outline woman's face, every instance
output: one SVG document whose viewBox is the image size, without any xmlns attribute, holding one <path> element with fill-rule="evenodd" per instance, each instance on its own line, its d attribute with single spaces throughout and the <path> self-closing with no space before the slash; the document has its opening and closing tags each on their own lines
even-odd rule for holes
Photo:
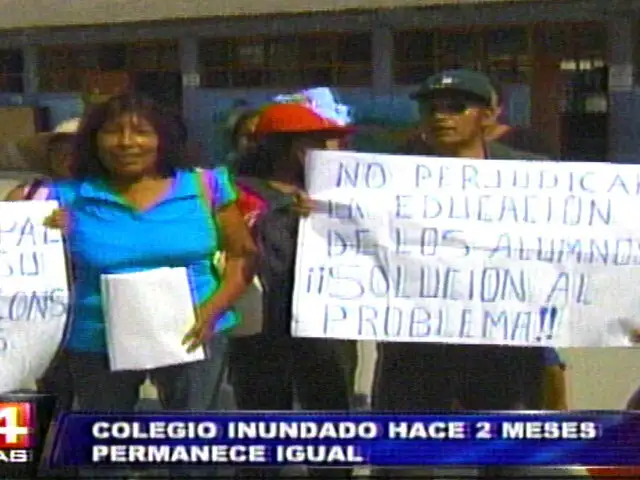
<svg viewBox="0 0 640 480">
<path fill-rule="evenodd" d="M 98 132 L 97 141 L 100 158 L 105 168 L 115 177 L 126 178 L 137 178 L 157 171 L 159 139 L 157 132 L 151 123 L 143 117 L 134 113 L 125 113 L 105 123 Z"/>
</svg>

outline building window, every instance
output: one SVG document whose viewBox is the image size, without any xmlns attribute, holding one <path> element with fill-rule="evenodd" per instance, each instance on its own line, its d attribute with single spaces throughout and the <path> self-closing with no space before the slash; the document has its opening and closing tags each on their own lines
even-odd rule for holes
<svg viewBox="0 0 640 480">
<path fill-rule="evenodd" d="M 497 81 L 503 84 L 514 83 L 512 84 L 529 83 L 531 79 L 532 53 L 530 46 L 531 31 L 525 27 L 509 27 L 511 28 L 489 30 L 483 33 L 484 45 L 487 58 L 483 61 L 485 70 Z"/>
<path fill-rule="evenodd" d="M 116 45 L 101 45 L 58 47 L 43 48 L 40 52 L 40 69 L 39 73 L 40 83 L 40 90 L 54 92 L 76 92 L 83 91 L 88 72 L 111 71 L 124 67 L 124 45 L 114 44 Z"/>
<path fill-rule="evenodd" d="M 439 69 L 470 68 L 472 69 L 481 68 L 483 62 L 482 47 L 482 37 L 478 32 L 470 31 L 454 32 L 439 32 L 438 39 L 438 49 L 437 56 L 439 65 Z"/>
<path fill-rule="evenodd" d="M 70 92 L 81 91 L 81 73 L 77 72 L 76 59 L 79 57 L 75 55 L 78 50 L 66 47 L 48 47 L 40 49 L 39 90 L 49 92 Z"/>
<path fill-rule="evenodd" d="M 231 73 L 233 66 L 234 53 L 233 50 L 234 46 L 232 42 L 227 40 L 219 40 L 215 41 L 208 41 L 200 44 L 199 53 L 199 59 L 202 69 L 201 84 L 213 88 L 224 88 L 232 85 L 231 78 Z"/>
<path fill-rule="evenodd" d="M 146 42 L 126 45 L 126 69 L 132 72 L 177 72 L 180 70 L 179 65 L 179 56 L 177 42 Z"/>
<path fill-rule="evenodd" d="M 234 56 L 236 61 L 239 66 L 246 67 L 260 68 L 265 66 L 265 46 L 261 41 L 256 43 L 248 43 L 235 45 L 234 52 Z"/>
<path fill-rule="evenodd" d="M 24 90 L 23 76 L 24 72 L 24 64 L 22 52 L 18 50 L 0 50 L 0 91 L 12 93 L 22 93 Z"/>
<path fill-rule="evenodd" d="M 368 33 L 363 34 L 353 34 L 351 35 L 338 37 L 337 42 L 337 55 L 339 63 L 356 64 L 371 62 L 372 58 L 372 36 Z"/>
<path fill-rule="evenodd" d="M 110 71 L 118 71 L 126 69 L 126 45 L 108 45 L 102 47 L 98 50 L 97 57 L 98 68 L 101 70 Z"/>
<path fill-rule="evenodd" d="M 530 33 L 526 27 L 511 27 L 503 29 L 444 31 L 446 30 L 396 32 L 394 38 L 394 74 L 396 83 L 407 85 L 420 83 L 435 72 L 447 69 L 460 68 L 480 69 L 488 72 L 498 80 L 506 82 L 527 82 L 531 70 Z"/>
<path fill-rule="evenodd" d="M 576 24 L 552 26 L 551 28 L 557 31 L 556 35 L 564 40 L 564 47 L 556 53 L 564 79 L 564 94 L 561 109 L 566 114 L 603 113 L 607 112 L 608 69 L 606 63 L 606 33 L 605 24 Z"/>
<path fill-rule="evenodd" d="M 435 36 L 433 32 L 400 32 L 395 34 L 394 39 L 394 44 L 395 82 L 398 84 L 416 84 L 421 82 L 434 73 L 436 68 L 435 59 Z"/>
<path fill-rule="evenodd" d="M 98 84 L 114 84 L 113 78 L 124 78 L 124 74 L 151 71 L 165 71 L 174 72 L 179 70 L 178 48 L 176 42 L 151 42 L 147 43 L 125 44 L 124 43 L 80 46 L 47 47 L 40 50 L 40 90 L 52 92 L 81 92 L 89 88 L 88 81 L 89 76 L 94 79 L 104 73 L 105 81 L 96 80 Z"/>
<path fill-rule="evenodd" d="M 313 34 L 315 35 L 292 36 L 270 38 L 230 39 L 211 40 L 200 43 L 200 56 L 202 68 L 202 86 L 212 88 L 255 88 L 264 87 L 293 89 L 308 86 L 330 85 L 335 86 L 354 86 L 369 85 L 371 81 L 372 65 L 371 38 L 370 34 Z"/>
</svg>

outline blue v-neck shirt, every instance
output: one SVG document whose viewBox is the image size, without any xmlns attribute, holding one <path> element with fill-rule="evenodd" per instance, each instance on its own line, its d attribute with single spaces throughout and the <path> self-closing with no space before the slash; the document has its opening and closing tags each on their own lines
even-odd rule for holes
<svg viewBox="0 0 640 480">
<path fill-rule="evenodd" d="M 219 236 L 211 208 L 202 189 L 201 175 L 196 171 L 178 170 L 175 175 L 173 185 L 166 197 L 156 205 L 144 211 L 135 211 L 101 179 L 72 180 L 57 182 L 52 186 L 50 198 L 57 201 L 69 213 L 70 221 L 67 237 L 68 248 L 74 270 L 73 320 L 67 343 L 68 350 L 84 352 L 106 352 L 105 320 L 102 307 L 100 280 L 102 274 L 127 273 L 165 267 L 186 267 L 188 273 L 194 304 L 199 305 L 208 299 L 218 288 L 221 280 L 212 268 L 212 256 L 219 248 Z M 238 194 L 225 168 L 218 168 L 207 172 L 213 199 L 217 208 L 236 202 Z M 218 318 L 215 327 L 217 331 L 228 330 L 237 324 L 237 317 L 233 311 L 227 311 Z"/>
</svg>

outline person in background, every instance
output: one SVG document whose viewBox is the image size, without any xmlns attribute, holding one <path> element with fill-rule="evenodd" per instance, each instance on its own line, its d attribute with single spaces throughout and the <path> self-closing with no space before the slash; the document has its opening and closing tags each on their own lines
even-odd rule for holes
<svg viewBox="0 0 640 480">
<path fill-rule="evenodd" d="M 256 145 L 253 133 L 259 116 L 259 110 L 244 110 L 235 117 L 231 123 L 230 128 L 230 138 L 231 150 L 227 161 L 227 165 L 233 166 L 238 159 L 255 151 Z"/>
<path fill-rule="evenodd" d="M 485 130 L 485 134 L 487 141 L 500 143 L 515 150 L 533 153 L 553 159 L 557 159 L 557 153 L 547 138 L 543 135 L 541 135 L 532 128 L 519 126 L 512 126 L 505 122 L 504 118 L 505 111 L 503 105 L 504 98 L 497 82 L 491 82 L 496 93 L 492 101 L 492 106 L 494 110 L 494 120 L 488 124 Z"/>
<path fill-rule="evenodd" d="M 18 186 L 8 193 L 5 200 L 9 201 L 32 200 L 39 200 L 46 199 L 48 194 L 48 183 L 52 180 L 65 179 L 71 177 L 72 172 L 74 143 L 81 119 L 75 118 L 60 123 L 52 133 L 41 134 L 36 137 L 34 141 L 45 141 L 44 177 L 40 177 L 33 181 Z"/>
<path fill-rule="evenodd" d="M 549 143 L 545 138 L 529 128 L 509 126 L 501 120 L 504 115 L 500 90 L 496 82 L 491 82 L 495 93 L 491 101 L 492 113 L 489 117 L 485 129 L 485 138 L 487 142 L 496 142 L 518 151 L 528 152 L 541 155 L 551 155 L 552 149 L 548 147 Z M 555 349 L 547 347 L 544 352 L 545 362 L 545 369 L 543 377 L 542 389 L 543 407 L 550 410 L 566 410 L 568 406 L 566 387 L 566 366 Z M 411 136 L 404 150 L 411 151 L 420 151 L 425 149 L 429 143 L 429 132 L 422 129 Z"/>
<path fill-rule="evenodd" d="M 285 411 L 293 409 L 294 388 L 302 408 L 312 410 L 344 411 L 350 408 L 349 385 L 346 376 L 341 342 L 330 340 L 292 337 L 291 332 L 294 274 L 299 217 L 309 211 L 304 188 L 304 158 L 308 149 L 336 149 L 344 138 L 350 133 L 350 129 L 324 117 L 307 106 L 296 104 L 274 104 L 264 109 L 254 132 L 260 140 L 258 152 L 242 161 L 238 170 L 253 177 L 237 177 L 239 188 L 260 196 L 263 207 L 256 217 L 253 229 L 262 255 L 258 274 L 264 288 L 264 323 L 262 333 L 255 336 L 231 339 L 230 376 L 239 409 L 258 411 Z M 280 469 L 239 469 L 238 477 L 280 478 Z M 315 477 L 348 478 L 351 474 L 349 469 L 310 469 L 310 475 Z"/>
<path fill-rule="evenodd" d="M 78 134 L 75 152 L 77 163 L 72 179 L 52 183 L 50 198 L 58 201 L 62 208 L 49 219 L 48 224 L 62 223 L 75 274 L 72 310 L 74 320 L 66 346 L 79 409 L 99 412 L 133 412 L 138 400 L 140 387 L 148 375 L 162 389 L 164 407 L 178 411 L 206 410 L 220 385 L 227 356 L 227 333 L 239 322 L 231 307 L 253 279 L 256 248 L 236 204 L 237 192 L 225 167 L 205 171 L 206 176 L 193 168 L 194 163 L 184 155 L 187 139 L 179 119 L 142 95 L 129 94 L 114 97 L 90 110 Z M 102 306 L 100 284 L 101 274 L 141 271 L 169 266 L 185 267 L 191 280 L 196 322 L 184 340 L 187 351 L 204 345 L 208 355 L 204 360 L 145 371 L 110 371 L 108 358 L 105 317 Z M 227 260 L 222 278 L 213 272 L 211 259 L 218 250 L 225 252 Z M 213 205 L 203 203 L 202 178 L 209 178 Z M 192 473 L 179 468 L 181 476 Z"/>
<path fill-rule="evenodd" d="M 541 409 L 541 388 L 544 365 L 543 350 L 539 348 L 492 345 L 461 345 L 453 344 L 385 342 L 378 345 L 377 375 L 373 399 L 373 409 L 382 411 L 407 412 L 450 411 L 455 404 L 466 410 L 494 410 Z M 493 120 L 492 102 L 496 93 L 489 79 L 483 73 L 467 70 L 449 70 L 429 77 L 412 97 L 418 102 L 421 119 L 421 129 L 429 140 L 419 143 L 414 141 L 400 152 L 404 154 L 485 159 L 540 160 L 544 158 L 528 153 L 515 151 L 496 142 L 487 142 L 483 133 Z M 434 473 L 428 469 L 395 469 L 378 471 L 382 477 L 417 476 L 428 477 Z M 496 469 L 482 468 L 482 478 L 495 478 L 504 472 Z"/>
<path fill-rule="evenodd" d="M 7 194 L 5 201 L 46 200 L 50 194 L 50 182 L 70 178 L 72 174 L 74 141 L 80 124 L 80 118 L 76 118 L 61 122 L 52 133 L 38 135 L 34 142 L 45 141 L 45 147 L 44 172 L 47 176 L 38 178 L 29 183 L 20 185 Z M 62 348 L 43 376 L 36 383 L 38 392 L 52 395 L 56 397 L 56 409 L 60 411 L 68 411 L 72 409 L 74 398 L 74 388 L 66 351 Z"/>
<path fill-rule="evenodd" d="M 352 110 L 348 105 L 344 104 L 338 99 L 335 91 L 328 87 L 314 87 L 297 92 L 293 94 L 282 94 L 275 97 L 273 102 L 280 103 L 296 103 L 304 105 L 323 115 L 325 118 L 329 119 L 339 125 L 350 125 L 353 121 L 353 115 Z"/>
<path fill-rule="evenodd" d="M 302 105 L 318 113 L 323 117 L 341 126 L 349 126 L 353 120 L 352 109 L 347 105 L 342 103 L 333 89 L 326 87 L 315 87 L 302 90 L 292 94 L 280 94 L 273 99 L 275 103 Z M 351 402 L 354 407 L 360 409 L 367 409 L 370 403 L 369 395 L 355 392 L 356 376 L 360 362 L 371 360 L 360 354 L 359 342 L 346 340 L 341 340 L 342 346 L 340 351 L 344 358 L 342 362 L 346 370 L 347 381 L 349 385 Z M 345 138 L 341 139 L 341 148 L 345 148 Z"/>
</svg>

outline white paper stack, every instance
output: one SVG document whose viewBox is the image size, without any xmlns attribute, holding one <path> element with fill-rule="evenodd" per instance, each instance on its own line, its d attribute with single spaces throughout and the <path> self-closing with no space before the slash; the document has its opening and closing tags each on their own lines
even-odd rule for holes
<svg viewBox="0 0 640 480">
<path fill-rule="evenodd" d="M 111 370 L 145 370 L 203 360 L 205 356 L 203 348 L 188 354 L 182 343 L 183 338 L 196 321 L 186 268 L 161 268 L 135 273 L 102 275 L 101 280 L 103 307 L 105 316 L 110 364 Z"/>
</svg>

